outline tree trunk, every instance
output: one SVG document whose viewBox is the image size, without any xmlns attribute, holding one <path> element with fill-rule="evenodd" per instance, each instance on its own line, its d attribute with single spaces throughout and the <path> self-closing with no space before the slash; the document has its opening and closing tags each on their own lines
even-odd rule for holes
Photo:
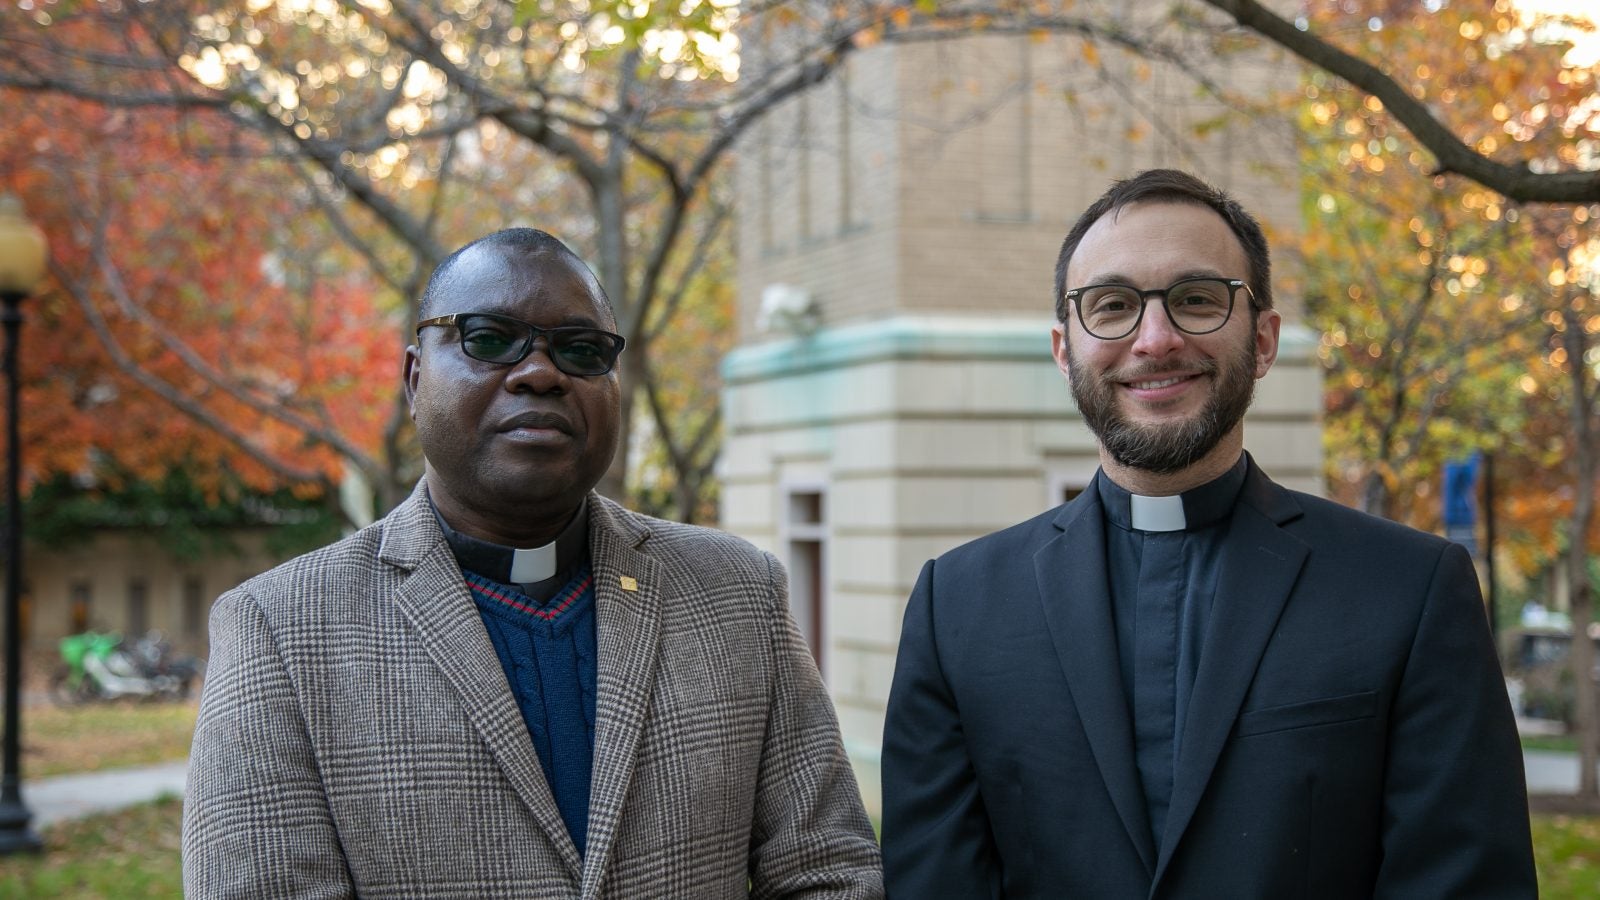
<svg viewBox="0 0 1600 900">
<path fill-rule="evenodd" d="M 1596 766 L 1600 756 L 1600 749 L 1597 745 L 1597 713 L 1600 709 L 1594 677 L 1595 654 L 1594 643 L 1588 636 L 1589 625 L 1593 620 L 1593 592 L 1588 573 L 1586 549 L 1582 541 L 1575 539 L 1568 549 L 1568 567 L 1570 582 L 1570 613 L 1573 631 L 1570 660 L 1574 684 L 1574 729 L 1578 740 L 1580 767 L 1578 797 L 1600 798 L 1600 782 L 1597 778 Z M 1592 519 L 1594 480 L 1591 475 L 1584 488 L 1588 501 L 1579 504 L 1585 509 L 1581 514 L 1585 519 Z M 1574 512 L 1573 527 L 1579 528 L 1579 513 Z M 1574 534 L 1587 534 L 1587 529 Z"/>
<path fill-rule="evenodd" d="M 619 164 L 614 167 L 607 165 L 605 179 L 591 186 L 598 222 L 599 277 L 615 309 L 619 331 L 632 342 L 619 364 L 620 413 L 617 451 L 598 487 L 600 493 L 619 502 L 625 500 L 632 417 L 638 379 L 628 361 L 629 353 L 636 357 L 646 350 L 636 338 L 640 331 L 627 279 L 626 218 L 622 172 Z M 621 142 L 621 137 L 614 134 L 611 139 L 614 147 Z M 613 148 L 612 157 L 618 156 Z"/>
<path fill-rule="evenodd" d="M 1593 618 L 1593 594 L 1587 561 L 1589 539 L 1595 506 L 1597 448 L 1588 367 L 1583 364 L 1588 344 L 1583 321 L 1568 304 L 1563 310 L 1565 325 L 1562 338 L 1571 379 L 1571 415 L 1574 439 L 1575 501 L 1571 519 L 1567 563 L 1570 593 L 1570 615 L 1573 633 L 1569 658 L 1574 685 L 1574 728 L 1579 745 L 1580 771 L 1578 795 L 1582 797 L 1600 797 L 1600 783 L 1596 776 L 1596 762 L 1600 755 L 1600 731 L 1597 727 L 1597 693 L 1593 674 L 1595 653 L 1587 631 Z"/>
<path fill-rule="evenodd" d="M 1372 515 L 1388 518 L 1388 490 L 1381 470 L 1373 469 L 1366 477 L 1362 498 L 1362 511 Z"/>
</svg>

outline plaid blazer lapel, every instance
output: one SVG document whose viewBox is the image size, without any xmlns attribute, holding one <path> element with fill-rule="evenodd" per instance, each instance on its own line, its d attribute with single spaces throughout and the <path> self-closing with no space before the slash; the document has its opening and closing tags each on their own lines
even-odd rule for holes
<svg viewBox="0 0 1600 900">
<path fill-rule="evenodd" d="M 414 628 L 416 636 L 459 697 L 471 722 L 491 751 L 503 773 L 546 834 L 574 881 L 583 866 L 555 803 L 520 712 L 482 622 L 428 502 L 421 483 L 408 500 L 390 516 L 379 557 L 410 572 L 395 592 L 395 601 Z"/>
<path fill-rule="evenodd" d="M 661 623 L 663 572 L 659 562 L 636 549 L 650 534 L 642 521 L 607 499 L 590 495 L 590 533 L 591 564 L 594 572 L 598 641 L 598 668 L 594 759 L 582 897 L 597 897 L 637 761 L 638 748 L 646 720 L 656 677 Z"/>
</svg>

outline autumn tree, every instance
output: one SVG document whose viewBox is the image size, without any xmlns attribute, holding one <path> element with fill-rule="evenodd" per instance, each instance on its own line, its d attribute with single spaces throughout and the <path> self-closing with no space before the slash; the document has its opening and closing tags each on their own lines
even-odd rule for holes
<svg viewBox="0 0 1600 900">
<path fill-rule="evenodd" d="M 1491 9 L 1443 4 L 1417 7 L 1375 2 L 1312 5 L 1304 25 L 1387 67 L 1411 87 L 1395 110 L 1388 95 L 1361 92 L 1323 75 L 1313 75 L 1305 88 L 1309 268 L 1320 283 L 1311 306 L 1325 328 L 1324 355 L 1330 366 L 1330 458 L 1366 484 L 1362 495 L 1371 510 L 1418 520 L 1432 512 L 1393 502 L 1400 483 L 1425 488 L 1443 456 L 1472 446 L 1502 448 L 1513 468 L 1526 474 L 1552 458 L 1551 446 L 1565 447 L 1567 484 L 1552 484 L 1548 477 L 1525 480 L 1510 502 L 1523 516 L 1522 536 L 1543 542 L 1545 560 L 1563 547 L 1561 567 L 1571 588 L 1574 633 L 1583 635 L 1591 616 L 1588 558 L 1593 546 L 1595 388 L 1588 337 L 1597 328 L 1578 289 L 1586 263 L 1580 232 L 1590 213 L 1551 204 L 1561 193 L 1540 194 L 1560 179 L 1494 181 L 1504 194 L 1450 174 L 1507 174 L 1526 164 L 1580 186 L 1600 128 L 1594 66 L 1570 64 L 1560 32 L 1502 2 Z M 1576 724 L 1587 770 L 1592 773 L 1596 750 L 1595 703 L 1586 641 L 1572 659 L 1578 691 Z M 1428 146 L 1412 115 L 1419 103 L 1488 169 Z M 1567 405 L 1565 434 L 1548 435 L 1528 426 L 1557 397 Z M 1564 536 L 1547 527 L 1553 511 L 1568 518 Z M 1549 496 L 1569 498 L 1553 509 Z"/>
<path fill-rule="evenodd" d="M 717 214 L 695 216 L 735 139 L 767 108 L 822 79 L 849 49 L 852 24 L 831 10 L 780 10 L 786 27 L 816 27 L 809 39 L 756 76 L 737 80 L 733 9 L 707 1 L 664 10 L 634 3 L 300 3 L 61 4 L 27 22 L 18 13 L 0 42 L 0 84 L 36 93 L 67 95 L 128 111 L 162 108 L 221 116 L 252 136 L 294 178 L 316 193 L 324 215 L 397 298 L 410 302 L 445 250 L 498 225 L 521 219 L 551 221 L 593 261 L 630 343 L 623 374 L 626 425 L 643 376 L 668 368 L 652 351 L 672 323 L 670 298 L 683 294 L 720 228 Z M 676 418 L 654 422 L 678 451 L 667 455 L 686 485 L 702 483 L 709 443 L 697 437 L 717 405 L 711 393 L 682 436 Z M 618 460 L 604 487 L 621 492 L 625 460 Z M 90 55 L 76 50 L 115 35 L 116 46 Z"/>
<path fill-rule="evenodd" d="M 1579 737 L 1580 796 L 1600 797 L 1596 766 L 1600 761 L 1600 697 L 1592 674 L 1595 663 L 1594 643 L 1587 639 L 1594 616 L 1594 587 L 1588 562 L 1593 548 L 1597 490 L 1600 485 L 1600 344 L 1594 336 L 1600 333 L 1600 239 L 1595 238 L 1590 223 L 1600 208 L 1578 207 L 1574 209 L 1546 208 L 1531 218 L 1537 261 L 1545 269 L 1553 300 L 1544 317 L 1550 331 L 1547 365 L 1558 376 L 1550 391 L 1565 400 L 1568 414 L 1567 454 L 1572 490 L 1563 564 L 1573 636 L 1570 651 L 1574 690 L 1574 729 Z"/>
<path fill-rule="evenodd" d="M 86 486 L 116 489 L 121 482 L 159 482 L 179 466 L 187 482 L 214 503 L 243 491 L 262 495 L 289 488 L 305 499 L 331 499 L 348 465 L 375 475 L 385 396 L 397 370 L 397 345 L 364 280 L 344 275 L 342 262 L 312 244 L 311 236 L 278 227 L 304 213 L 303 203 L 256 180 L 262 173 L 196 151 L 226 149 L 232 140 L 226 129 L 202 129 L 167 110 L 133 115 L 66 98 L 21 103 L 10 93 L 11 127 L 0 133 L 0 186 L 29 197 L 30 213 L 51 235 L 53 283 L 26 311 L 28 326 L 22 345 L 28 480 L 67 476 Z"/>
</svg>

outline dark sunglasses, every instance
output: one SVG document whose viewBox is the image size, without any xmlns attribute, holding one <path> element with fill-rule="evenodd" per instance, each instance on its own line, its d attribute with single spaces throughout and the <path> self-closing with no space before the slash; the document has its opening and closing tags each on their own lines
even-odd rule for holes
<svg viewBox="0 0 1600 900">
<path fill-rule="evenodd" d="M 625 345 L 623 336 L 601 330 L 579 326 L 540 328 L 513 318 L 485 313 L 439 315 L 419 322 L 416 327 L 419 340 L 423 328 L 431 326 L 454 326 L 458 331 L 462 351 L 470 358 L 501 365 L 513 365 L 525 359 L 533 349 L 535 338 L 545 337 L 548 355 L 558 370 L 569 375 L 582 376 L 598 376 L 610 372 Z"/>
</svg>

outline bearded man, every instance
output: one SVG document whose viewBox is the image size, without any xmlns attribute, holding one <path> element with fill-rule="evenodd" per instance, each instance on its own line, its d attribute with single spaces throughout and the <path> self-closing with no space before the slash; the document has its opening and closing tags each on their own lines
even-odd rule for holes
<svg viewBox="0 0 1600 900">
<path fill-rule="evenodd" d="M 1117 183 L 1082 215 L 1064 241 L 1056 268 L 1053 354 L 1099 444 L 1101 469 L 1084 494 L 1045 515 L 951 551 L 925 566 L 907 607 L 885 729 L 883 838 L 890 897 L 1295 898 L 1536 897 L 1521 756 L 1473 567 L 1460 546 L 1274 484 L 1243 450 L 1243 419 L 1255 386 L 1276 360 L 1281 319 L 1272 302 L 1268 245 L 1258 223 L 1234 199 L 1184 172 L 1157 169 Z"/>
</svg>

